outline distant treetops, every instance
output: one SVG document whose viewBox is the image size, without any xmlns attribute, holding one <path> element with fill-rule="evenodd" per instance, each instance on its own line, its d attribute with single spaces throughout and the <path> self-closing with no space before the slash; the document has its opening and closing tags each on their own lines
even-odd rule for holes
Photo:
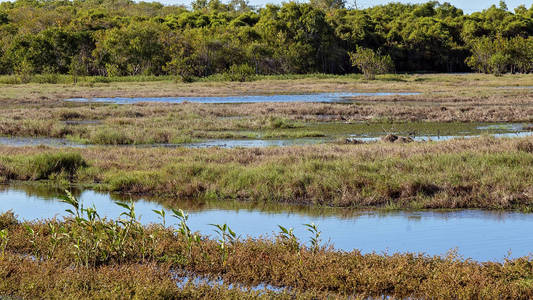
<svg viewBox="0 0 533 300">
<path fill-rule="evenodd" d="M 387 72 L 452 72 L 475 71 L 498 74 L 509 72 L 529 73 L 533 71 L 533 7 L 520 6 L 511 13 L 504 2 L 483 11 L 465 15 L 463 11 L 447 3 L 404 4 L 394 3 L 363 9 L 347 9 L 343 0 L 312 0 L 308 3 L 291 2 L 254 9 L 244 0 L 231 0 L 228 4 L 216 0 L 196 0 L 190 9 L 180 6 L 165 6 L 161 4 L 120 0 L 20 0 L 0 3 L 0 74 L 19 74 L 23 77 L 35 73 L 56 73 L 71 74 L 75 77 L 90 75 L 113 76 L 150 74 L 155 75 L 178 75 L 184 80 L 220 73 L 229 74 L 231 80 L 245 80 L 249 74 L 320 73 L 346 73 L 361 71 L 370 79 L 376 74 Z"/>
</svg>

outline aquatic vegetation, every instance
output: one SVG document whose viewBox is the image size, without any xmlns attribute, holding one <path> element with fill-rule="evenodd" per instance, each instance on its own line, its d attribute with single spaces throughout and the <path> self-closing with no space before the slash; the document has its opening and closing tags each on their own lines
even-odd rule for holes
<svg viewBox="0 0 533 300">
<path fill-rule="evenodd" d="M 154 235 L 147 235 L 144 229 L 137 220 L 134 203 L 133 202 L 127 203 L 117 202 L 115 203 L 125 209 L 118 220 L 112 222 L 102 220 L 94 207 L 84 207 L 82 203 L 75 198 L 70 192 L 66 191 L 67 195 L 63 201 L 73 208 L 65 210 L 73 217 L 66 223 L 69 227 L 63 235 L 66 241 L 71 247 L 78 265 L 86 267 L 99 265 L 113 258 L 119 260 L 125 260 L 132 246 L 128 242 L 132 237 L 141 241 L 137 248 L 143 260 L 152 253 L 147 248 L 147 244 L 153 244 Z M 52 238 L 52 243 L 53 249 L 49 252 L 53 253 L 60 239 Z M 55 231 L 51 231 L 56 227 L 50 226 L 50 233 L 54 236 Z"/>
<path fill-rule="evenodd" d="M 231 230 L 231 228 L 226 224 L 209 224 L 214 227 L 217 234 L 219 238 L 218 240 L 218 244 L 221 255 L 220 255 L 222 263 L 225 267 L 228 257 L 229 253 L 231 252 L 231 248 L 237 240 L 237 237 L 235 232 Z"/>
<path fill-rule="evenodd" d="M 300 249 L 300 244 L 297 238 L 294 233 L 294 229 L 292 228 L 286 228 L 280 225 L 278 225 L 278 226 L 280 230 L 279 235 L 280 241 L 284 244 L 290 249 L 294 251 L 299 251 Z"/>
<path fill-rule="evenodd" d="M 9 238 L 8 231 L 7 229 L 3 229 L 1 230 L 0 231 L 0 260 L 4 259 L 5 253 L 6 247 L 7 249 L 7 245 Z"/>
<path fill-rule="evenodd" d="M 166 215 L 166 211 L 164 209 L 158 210 L 154 210 L 156 209 L 152 210 L 155 213 L 161 218 L 161 223 L 164 228 L 166 228 L 166 221 L 165 217 Z"/>
<path fill-rule="evenodd" d="M 0 171 L 2 172 L 2 176 L 8 179 L 25 180 L 60 179 L 73 180 L 79 170 L 88 166 L 86 162 L 82 157 L 80 153 L 71 152 L 54 153 L 43 153 L 30 156 L 18 157 L 14 159 L 0 160 Z"/>
<path fill-rule="evenodd" d="M 305 227 L 307 227 L 307 231 L 311 233 L 312 235 L 310 239 L 310 244 L 311 248 L 314 252 L 318 251 L 321 245 L 321 242 L 320 237 L 321 233 L 318 229 L 317 225 L 313 223 L 309 224 L 304 224 Z"/>
<path fill-rule="evenodd" d="M 200 243 L 200 237 L 198 234 L 192 233 L 188 225 L 187 226 L 187 222 L 189 215 L 180 209 L 172 209 L 173 214 L 172 216 L 179 220 L 177 232 L 186 242 L 188 253 L 188 258 L 191 259 L 193 254 L 192 249 L 194 243 Z M 164 210 L 161 210 L 162 214 L 164 217 Z M 223 251 L 227 250 L 222 246 L 221 246 Z M 164 228 L 164 222 L 163 225 Z"/>
<path fill-rule="evenodd" d="M 62 239 L 68 237 L 68 234 L 65 227 L 61 225 L 56 225 L 52 223 L 48 223 L 49 230 L 50 234 L 50 244 L 48 258 L 50 259 L 54 257 L 55 251 L 57 248 Z"/>
<path fill-rule="evenodd" d="M 223 224 L 214 224 L 218 235 L 217 240 L 205 238 L 198 239 L 196 246 L 191 249 L 178 231 L 158 225 L 142 226 L 126 234 L 128 224 L 136 224 L 131 219 L 135 214 L 133 205 L 122 203 L 125 218 L 122 222 L 98 219 L 98 212 L 85 207 L 73 197 L 67 196 L 68 201 L 72 203 L 71 216 L 51 227 L 49 221 L 25 222 L 21 224 L 10 222 L 7 228 L 10 234 L 10 241 L 5 250 L 4 259 L 0 259 L 0 294 L 13 296 L 32 295 L 39 289 L 40 295 L 65 295 L 75 291 L 65 286 L 59 291 L 59 285 L 75 285 L 81 295 L 103 295 L 102 284 L 107 287 L 107 295 L 112 296 L 123 291 L 129 291 L 139 296 L 150 290 L 154 297 L 168 298 L 189 291 L 194 287 L 209 294 L 216 290 L 221 296 L 232 292 L 242 296 L 255 295 L 249 288 L 262 283 L 281 289 L 277 291 L 264 291 L 261 295 L 286 295 L 290 290 L 291 299 L 297 298 L 307 299 L 311 294 L 319 297 L 342 298 L 353 296 L 360 298 L 390 296 L 396 298 L 475 298 L 479 297 L 500 298 L 502 294 L 514 299 L 526 299 L 533 296 L 533 288 L 526 283 L 533 274 L 530 266 L 532 258 L 526 257 L 500 263 L 490 262 L 481 264 L 470 260 L 464 260 L 452 252 L 446 257 L 431 257 L 420 254 L 362 254 L 356 250 L 349 252 L 337 251 L 320 247 L 288 247 L 286 241 L 297 241 L 291 230 L 280 226 L 282 237 L 236 240 L 236 233 Z M 110 251 L 107 260 L 89 258 L 89 264 L 82 253 L 74 251 L 73 245 L 81 245 L 80 249 L 98 249 L 97 253 L 108 250 L 114 241 L 106 230 L 112 230 L 125 239 L 124 253 Z M 176 286 L 176 273 L 202 276 L 206 278 L 223 280 L 223 286 L 195 284 Z M 306 224 L 316 242 L 320 239 L 316 224 Z M 102 237 L 99 243 L 77 242 L 75 236 L 90 240 L 94 237 Z M 65 238 L 56 239 L 52 236 L 59 231 L 52 228 L 65 228 Z M 222 242 L 231 253 L 224 260 L 220 258 Z M 25 234 L 25 227 L 39 233 L 32 238 Z M 186 212 L 176 210 L 179 221 L 185 220 Z M 186 261 L 177 259 L 191 251 L 195 253 Z M 36 250 L 31 259 L 26 256 L 33 243 Z M 155 238 L 157 242 L 145 244 L 147 235 Z M 241 285 L 245 288 L 232 290 L 228 283 Z M 141 254 L 142 245 L 147 245 L 147 255 Z M 151 284 L 162 284 L 158 287 L 147 287 Z M 114 282 L 104 279 L 110 275 Z M 115 287 L 111 292 L 108 287 Z"/>
<path fill-rule="evenodd" d="M 92 144 L 115 145 L 125 145 L 133 143 L 133 139 L 127 136 L 127 134 L 120 130 L 108 129 L 104 129 L 94 132 L 88 139 Z"/>
</svg>

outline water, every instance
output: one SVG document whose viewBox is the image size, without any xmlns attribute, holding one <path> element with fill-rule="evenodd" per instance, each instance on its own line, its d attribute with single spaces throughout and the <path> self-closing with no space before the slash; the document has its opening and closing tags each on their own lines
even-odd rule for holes
<svg viewBox="0 0 533 300">
<path fill-rule="evenodd" d="M 428 135 L 426 136 L 416 136 L 410 137 L 415 141 L 419 142 L 430 141 L 445 141 L 453 139 L 462 138 L 466 139 L 477 138 L 481 135 Z M 522 137 L 533 136 L 533 131 L 526 132 L 516 132 L 504 133 L 490 134 L 490 136 L 497 138 L 517 138 Z M 366 142 L 370 142 L 379 141 L 381 137 L 369 137 L 365 135 L 351 135 L 349 139 L 354 139 Z"/>
<path fill-rule="evenodd" d="M 66 139 L 54 138 L 46 138 L 40 137 L 36 138 L 30 137 L 0 137 L 0 145 L 7 145 L 16 147 L 31 146 L 41 146 L 39 145 L 54 147 L 84 147 L 84 145 L 70 141 Z"/>
<path fill-rule="evenodd" d="M 198 276 L 193 274 L 187 275 L 180 274 L 179 272 L 172 272 L 172 278 L 177 281 L 177 286 L 180 288 L 184 288 L 189 283 L 194 285 L 199 286 L 203 284 L 208 285 L 212 287 L 221 286 L 225 284 L 224 280 L 220 279 L 211 279 L 206 277 Z M 231 283 L 226 284 L 228 289 L 238 289 L 242 291 L 254 291 L 261 292 L 266 291 L 277 292 L 290 291 L 290 288 L 286 288 L 276 287 L 269 284 L 263 283 L 249 287 L 247 286 Z"/>
<path fill-rule="evenodd" d="M 251 139 L 234 140 L 222 139 L 210 140 L 201 142 L 177 144 L 150 144 L 128 145 L 118 145 L 121 147 L 137 147 L 141 148 L 150 147 L 179 148 L 177 147 L 198 148 L 218 147 L 225 148 L 232 148 L 241 147 L 245 148 L 264 147 L 277 147 L 303 145 L 308 145 L 324 143 L 331 139 L 315 138 L 302 138 L 300 139 L 271 139 L 273 140 Z M 39 146 L 39 145 L 57 148 L 66 147 L 81 147 L 96 146 L 94 145 L 87 145 L 69 141 L 65 139 L 51 138 L 22 138 L 0 137 L 0 145 L 6 145 L 15 147 L 32 146 Z M 110 145 L 98 145 L 104 147 Z"/>
<path fill-rule="evenodd" d="M 242 237 L 271 236 L 278 231 L 277 224 L 287 227 L 294 227 L 296 236 L 307 242 L 310 236 L 302 224 L 315 222 L 322 232 L 322 240 L 331 242 L 335 248 L 347 251 L 358 249 L 365 253 L 421 252 L 431 255 L 445 255 L 450 249 L 456 249 L 463 257 L 481 261 L 502 261 L 510 251 L 511 258 L 529 255 L 533 244 L 533 214 L 513 212 L 471 210 L 449 211 L 412 211 L 384 212 L 362 211 L 333 208 L 317 208 L 293 206 L 228 202 L 183 202 L 178 206 L 190 212 L 189 224 L 192 230 L 211 235 L 214 229 L 208 223 L 226 223 Z M 67 205 L 58 201 L 58 192 L 46 190 L 33 190 L 27 187 L 5 187 L 0 192 L 0 211 L 13 210 L 22 219 L 31 220 L 64 216 Z M 123 209 L 113 203 L 113 196 L 84 190 L 79 196 L 85 205 L 95 205 L 101 215 L 116 219 Z M 136 204 L 136 210 L 143 224 L 159 222 L 159 218 L 151 209 L 162 209 L 161 205 L 154 202 L 139 200 Z M 172 218 L 167 217 L 167 225 L 176 222 Z"/>
<path fill-rule="evenodd" d="M 300 146 L 321 144 L 335 141 L 331 136 L 326 138 L 307 138 L 285 139 L 216 139 L 199 142 L 176 144 L 150 144 L 128 145 L 118 145 L 121 147 L 153 147 L 176 148 L 180 147 L 193 148 L 208 148 L 212 147 L 229 148 L 252 148 L 275 147 Z M 80 147 L 97 146 L 95 145 L 81 144 L 64 139 L 54 138 L 30 138 L 8 137 L 0 137 L 0 145 L 6 145 L 15 147 L 32 146 L 37 146 L 41 145 L 45 146 L 58 148 L 67 147 Z M 431 141 L 444 141 L 459 138 L 477 138 L 481 135 L 441 135 L 427 134 L 429 135 L 411 136 L 413 140 L 418 142 Z M 379 141 L 382 136 L 386 135 L 386 132 L 381 134 L 352 134 L 347 137 L 348 140 L 354 139 L 366 142 L 372 142 Z M 496 133 L 488 135 L 498 138 L 515 138 L 533 136 L 533 131 L 518 131 L 516 132 Z M 97 145 L 104 147 L 110 145 Z"/>
<path fill-rule="evenodd" d="M 203 148 L 211 147 L 232 148 L 241 147 L 245 148 L 266 147 L 282 147 L 287 146 L 308 145 L 324 143 L 331 140 L 330 139 L 318 138 L 302 138 L 298 139 L 288 139 L 266 140 L 257 139 L 239 140 L 227 140 L 221 139 L 195 143 L 183 144 L 182 146 L 193 148 Z"/>
<path fill-rule="evenodd" d="M 76 98 L 66 99 L 66 101 L 85 102 L 100 102 L 120 104 L 129 104 L 141 102 L 152 102 L 181 103 L 185 102 L 214 104 L 217 103 L 261 103 L 267 102 L 282 103 L 293 102 L 328 103 L 351 103 L 347 98 L 354 97 L 410 95 L 418 95 L 422 93 L 384 92 L 376 92 L 374 93 L 328 93 L 306 94 L 280 95 L 259 95 L 211 97 L 138 97 L 128 98 L 124 97 L 108 98 Z"/>
</svg>

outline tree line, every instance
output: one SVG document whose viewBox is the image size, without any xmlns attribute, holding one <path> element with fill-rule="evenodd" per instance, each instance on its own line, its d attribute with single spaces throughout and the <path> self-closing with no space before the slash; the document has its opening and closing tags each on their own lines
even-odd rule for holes
<svg viewBox="0 0 533 300">
<path fill-rule="evenodd" d="M 533 71 L 533 7 L 521 6 L 510 12 L 504 2 L 479 12 L 468 14 L 448 3 L 430 2 L 422 4 L 406 4 L 394 3 L 362 9 L 347 8 L 343 0 L 312 0 L 308 3 L 291 2 L 257 8 L 249 6 L 246 0 L 231 0 L 227 3 L 216 0 L 194 0 L 191 8 L 125 0 L 18 0 L 0 3 L 0 74 L 62 73 L 82 76 L 89 75 L 112 76 L 135 75 L 178 75 L 184 79 L 222 73 L 243 74 L 330 73 L 341 74 L 364 70 L 360 66 L 371 66 L 376 62 L 386 62 L 387 70 L 399 72 L 460 72 L 475 71 L 499 74 L 510 72 L 528 73 Z"/>
</svg>

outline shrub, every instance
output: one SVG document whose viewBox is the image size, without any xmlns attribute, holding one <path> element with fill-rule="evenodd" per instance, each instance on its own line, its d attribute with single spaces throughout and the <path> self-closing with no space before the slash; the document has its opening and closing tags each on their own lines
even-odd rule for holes
<svg viewBox="0 0 533 300">
<path fill-rule="evenodd" d="M 0 230 L 7 229 L 18 224 L 18 222 L 13 212 L 12 211 L 8 211 L 1 214 L 0 215 Z"/>
<path fill-rule="evenodd" d="M 59 83 L 60 79 L 60 78 L 59 74 L 55 73 L 45 73 L 43 74 L 34 76 L 34 82 L 44 84 L 44 83 L 51 84 L 55 84 Z"/>
<path fill-rule="evenodd" d="M 252 79 L 255 74 L 255 70 L 247 64 L 235 65 L 234 63 L 224 75 L 225 80 L 232 81 L 244 82 L 252 80 Z"/>
<path fill-rule="evenodd" d="M 389 55 L 383 56 L 376 52 L 371 49 L 364 48 L 358 47 L 355 52 L 350 52 L 349 55 L 353 66 L 357 66 L 363 73 L 366 79 L 372 80 L 376 78 L 374 77 L 379 74 L 383 74 L 389 72 L 393 69 L 393 61 Z"/>
<path fill-rule="evenodd" d="M 34 68 L 32 64 L 27 60 L 24 60 L 17 65 L 16 65 L 14 69 L 17 79 L 20 83 L 29 83 L 31 80 L 33 76 L 34 72 Z"/>
<path fill-rule="evenodd" d="M 492 73 L 497 76 L 502 76 L 505 71 L 510 63 L 511 59 L 510 55 L 506 55 L 499 52 L 495 54 L 489 59 L 489 63 Z"/>
</svg>

